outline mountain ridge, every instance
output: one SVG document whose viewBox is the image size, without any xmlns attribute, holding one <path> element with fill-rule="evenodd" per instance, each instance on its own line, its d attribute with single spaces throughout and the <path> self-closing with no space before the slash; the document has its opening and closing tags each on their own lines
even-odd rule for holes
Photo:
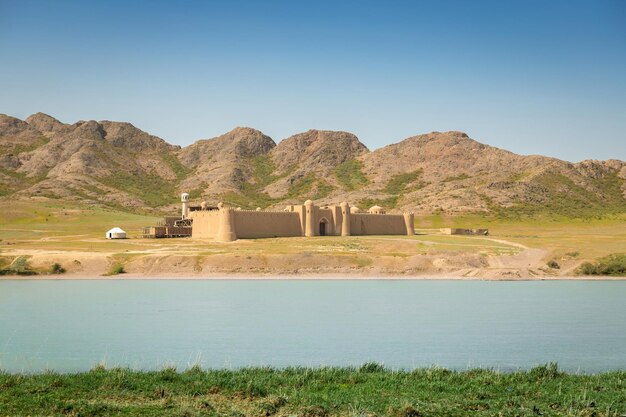
<svg viewBox="0 0 626 417">
<path fill-rule="evenodd" d="M 126 122 L 92 120 L 66 124 L 44 113 L 36 113 L 23 120 L 0 114 L 0 196 L 22 199 L 29 198 L 73 199 L 129 210 L 143 209 L 157 212 L 172 210 L 180 192 L 188 190 L 196 200 L 219 201 L 245 208 L 274 208 L 311 199 L 320 204 L 331 204 L 346 200 L 364 209 L 376 203 L 392 210 L 410 210 L 420 213 L 440 213 L 457 214 L 474 212 L 530 216 L 544 212 L 560 215 L 583 216 L 626 212 L 626 162 L 614 159 L 604 161 L 588 160 L 574 163 L 539 155 L 520 155 L 476 141 L 462 131 L 434 132 L 413 136 L 371 151 L 353 133 L 311 129 L 276 142 L 261 131 L 248 127 L 238 127 L 217 137 L 199 140 L 185 147 L 173 145 Z"/>
</svg>

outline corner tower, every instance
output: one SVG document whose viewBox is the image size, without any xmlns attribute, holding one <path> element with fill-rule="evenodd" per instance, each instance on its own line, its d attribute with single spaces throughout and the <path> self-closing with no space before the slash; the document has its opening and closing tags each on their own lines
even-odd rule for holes
<svg viewBox="0 0 626 417">
<path fill-rule="evenodd" d="M 315 211 L 313 203 L 310 199 L 304 202 L 305 214 L 305 236 L 310 237 L 315 236 Z"/>
</svg>

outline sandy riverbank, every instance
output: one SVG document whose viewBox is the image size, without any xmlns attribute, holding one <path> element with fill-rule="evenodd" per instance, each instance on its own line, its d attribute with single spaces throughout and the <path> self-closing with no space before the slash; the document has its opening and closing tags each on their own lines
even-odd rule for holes
<svg viewBox="0 0 626 417">
<path fill-rule="evenodd" d="M 0 277 L 0 280 L 97 280 L 223 280 L 340 280 L 449 280 L 472 281 L 626 281 L 626 277 L 598 276 L 553 276 L 512 278 L 492 277 L 468 277 L 448 275 L 410 276 L 402 275 L 383 275 L 377 276 L 349 274 L 339 275 L 316 275 L 312 274 L 290 275 L 250 275 L 240 274 L 218 275 L 158 275 L 150 276 L 138 274 L 123 274 L 112 276 L 100 275 L 96 276 L 64 275 L 39 275 L 31 276 L 9 275 Z"/>
<path fill-rule="evenodd" d="M 573 274 L 577 262 L 564 263 L 564 267 L 558 270 L 545 267 L 544 250 L 519 247 L 519 251 L 511 254 L 486 255 L 478 253 L 426 253 L 410 255 L 381 255 L 314 253 L 273 254 L 269 253 L 224 253 L 202 256 L 196 253 L 185 254 L 171 251 L 154 253 L 137 251 L 124 253 L 40 250 L 18 251 L 9 254 L 13 257 L 26 256 L 33 269 L 40 274 L 31 276 L 5 275 L 2 279 L 191 279 L 358 279 L 397 279 L 401 280 L 416 279 L 493 280 L 547 280 L 626 279 L 622 277 L 586 277 Z M 67 271 L 63 274 L 47 274 L 52 263 L 59 263 Z M 110 275 L 113 265 L 122 265 L 126 273 Z"/>
<path fill-rule="evenodd" d="M 227 243 L 198 239 L 149 239 L 133 238 L 113 241 L 88 235 L 36 235 L 26 238 L 3 241 L 0 256 L 1 266 L 6 267 L 19 258 L 24 257 L 30 268 L 38 273 L 37 279 L 89 279 L 106 277 L 110 279 L 224 279 L 276 278 L 281 279 L 452 279 L 508 280 L 588 279 L 577 275 L 576 270 L 582 263 L 595 260 L 569 248 L 556 249 L 549 242 L 561 242 L 564 238 L 538 241 L 528 238 L 534 246 L 528 245 L 504 236 L 456 236 L 442 235 L 436 230 L 424 230 L 415 236 L 370 236 L 301 238 L 245 239 Z M 61 275 L 48 275 L 53 264 L 59 264 L 66 272 Z M 125 274 L 110 275 L 116 267 L 122 267 Z M 602 235 L 603 240 L 593 247 L 606 249 L 600 243 L 609 241 Z M 548 267 L 554 262 L 559 263 L 557 268 Z"/>
</svg>

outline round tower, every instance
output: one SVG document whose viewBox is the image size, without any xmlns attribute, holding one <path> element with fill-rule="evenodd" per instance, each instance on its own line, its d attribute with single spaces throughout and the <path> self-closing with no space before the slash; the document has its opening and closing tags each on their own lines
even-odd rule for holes
<svg viewBox="0 0 626 417">
<path fill-rule="evenodd" d="M 305 236 L 310 237 L 315 236 L 314 213 L 314 206 L 312 200 L 308 200 L 304 202 L 305 212 Z"/>
<path fill-rule="evenodd" d="M 410 212 L 411 213 L 403 213 L 405 223 L 407 234 L 408 236 L 414 235 L 414 213 Z"/>
<path fill-rule="evenodd" d="M 218 227 L 217 240 L 223 242 L 229 242 L 237 240 L 234 221 L 234 210 L 231 208 L 221 208 L 219 214 L 219 223 Z"/>
<path fill-rule="evenodd" d="M 342 215 L 341 236 L 350 236 L 350 208 L 348 203 L 343 201 L 340 205 Z"/>
<path fill-rule="evenodd" d="M 187 193 L 182 193 L 181 195 L 182 209 L 182 219 L 184 219 L 188 218 L 189 214 L 189 194 Z"/>
</svg>

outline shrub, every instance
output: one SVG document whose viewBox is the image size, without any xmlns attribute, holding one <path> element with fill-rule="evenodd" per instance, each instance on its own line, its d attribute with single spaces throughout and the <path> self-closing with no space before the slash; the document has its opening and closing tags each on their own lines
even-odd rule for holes
<svg viewBox="0 0 626 417">
<path fill-rule="evenodd" d="M 55 263 L 51 266 L 50 273 L 53 274 L 62 274 L 66 272 L 66 271 L 59 263 Z"/>
<path fill-rule="evenodd" d="M 116 275 L 126 273 L 126 272 L 123 265 L 118 263 L 112 266 L 108 274 L 109 275 Z"/>
<path fill-rule="evenodd" d="M 560 269 L 560 265 L 554 259 L 547 262 L 547 266 L 552 269 Z"/>
<path fill-rule="evenodd" d="M 342 185 L 345 190 L 350 191 L 356 190 L 361 188 L 369 183 L 369 181 L 362 172 L 362 163 L 356 159 L 352 159 L 337 166 L 335 170 L 335 175 L 340 184 Z"/>
<path fill-rule="evenodd" d="M 7 267 L 0 269 L 0 275 L 37 275 L 37 272 L 33 271 L 28 261 L 28 256 L 19 256 L 14 259 L 12 263 Z"/>
<path fill-rule="evenodd" d="M 591 263 L 590 262 L 586 262 L 582 264 L 581 264 L 577 270 L 577 273 L 581 275 L 597 275 L 595 266 Z"/>
<path fill-rule="evenodd" d="M 315 200 L 327 197 L 327 196 L 336 188 L 324 181 L 325 180 L 321 180 L 317 182 L 316 189 L 315 193 L 310 197 L 314 200 Z"/>
<path fill-rule="evenodd" d="M 593 263 L 585 262 L 578 268 L 577 273 L 584 275 L 595 275 L 618 276 L 626 276 L 626 254 L 612 254 L 599 259 Z"/>
<path fill-rule="evenodd" d="M 161 157 L 165 163 L 169 166 L 176 175 L 177 179 L 181 180 L 185 178 L 189 172 L 189 169 L 182 165 L 176 156 L 168 153 L 162 153 Z"/>
<path fill-rule="evenodd" d="M 262 155 L 253 158 L 249 161 L 253 171 L 252 171 L 254 182 L 258 189 L 263 188 L 268 185 L 282 177 L 273 175 L 273 173 L 276 169 L 276 167 L 269 155 Z"/>
<path fill-rule="evenodd" d="M 27 272 L 31 269 L 28 259 L 26 256 L 19 256 L 14 260 L 10 266 L 11 269 L 18 273 L 22 273 Z"/>
<path fill-rule="evenodd" d="M 422 170 L 418 170 L 416 171 L 394 175 L 388 182 L 385 187 L 384 191 L 389 194 L 393 194 L 397 195 L 402 194 L 410 183 L 415 182 L 419 178 L 422 173 Z M 419 184 L 418 188 L 422 188 L 423 184 Z"/>
</svg>

